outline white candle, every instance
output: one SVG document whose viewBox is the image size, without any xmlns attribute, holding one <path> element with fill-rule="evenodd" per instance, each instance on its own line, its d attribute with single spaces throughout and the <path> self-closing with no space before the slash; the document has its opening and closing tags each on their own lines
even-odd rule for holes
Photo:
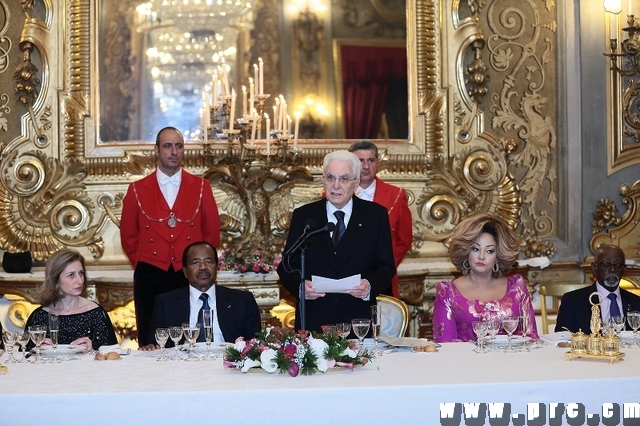
<svg viewBox="0 0 640 426">
<path fill-rule="evenodd" d="M 281 102 L 282 111 L 280 117 L 280 127 L 283 132 L 284 132 L 284 130 L 288 128 L 288 126 L 286 122 L 287 116 L 288 118 L 287 111 L 287 105 L 286 101 L 283 96 Z"/>
<path fill-rule="evenodd" d="M 259 76 L 258 65 L 256 64 L 253 65 L 254 73 L 254 81 L 256 85 L 258 85 L 253 89 L 256 90 L 255 95 L 258 95 L 257 90 L 258 87 L 257 86 L 259 86 Z"/>
<path fill-rule="evenodd" d="M 227 97 L 230 93 L 229 87 L 228 72 L 226 65 L 223 65 L 224 73 L 224 80 L 225 94 Z"/>
<path fill-rule="evenodd" d="M 262 58 L 259 58 L 259 94 L 262 95 L 264 94 L 264 66 Z"/>
<path fill-rule="evenodd" d="M 229 126 L 229 130 L 233 130 L 234 122 L 235 108 L 236 94 L 234 89 L 232 89 L 230 111 Z"/>
<path fill-rule="evenodd" d="M 299 129 L 299 125 L 301 114 L 298 110 L 294 113 L 295 117 L 294 137 L 294 149 L 297 149 L 298 137 Z"/>
<path fill-rule="evenodd" d="M 274 128 L 277 132 L 278 131 L 277 124 L 278 123 L 277 116 L 277 110 L 278 108 L 275 104 L 273 107 L 273 112 Z"/>
<path fill-rule="evenodd" d="M 242 85 L 242 114 L 243 116 L 247 115 L 247 90 L 246 86 Z"/>
<path fill-rule="evenodd" d="M 215 108 L 217 107 L 218 99 L 218 90 L 220 86 L 220 82 L 217 78 L 216 80 L 216 83 L 214 87 L 213 88 L 213 97 L 212 104 L 214 107 Z"/>
<path fill-rule="evenodd" d="M 617 16 L 619 15 L 614 14 L 610 14 L 610 39 L 617 39 Z"/>
<path fill-rule="evenodd" d="M 268 114 L 265 113 L 264 115 L 266 119 L 266 145 L 267 155 L 271 154 L 270 153 L 270 119 L 268 115 Z"/>
<path fill-rule="evenodd" d="M 288 114 L 287 117 L 287 135 L 291 135 L 292 133 L 292 120 L 290 116 Z"/>
<path fill-rule="evenodd" d="M 252 124 L 251 143 L 252 148 L 255 144 L 256 125 L 257 119 L 257 115 L 252 115 Z"/>
<path fill-rule="evenodd" d="M 249 78 L 250 85 L 249 88 L 249 108 L 251 112 L 251 114 L 253 114 L 254 102 L 254 80 L 251 78 Z"/>
<path fill-rule="evenodd" d="M 628 15 L 633 15 L 633 0 L 629 0 L 628 3 Z"/>
</svg>

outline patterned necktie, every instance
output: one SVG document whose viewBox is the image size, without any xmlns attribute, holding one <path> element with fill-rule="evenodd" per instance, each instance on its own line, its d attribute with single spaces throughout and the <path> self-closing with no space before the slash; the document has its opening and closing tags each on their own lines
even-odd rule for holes
<svg viewBox="0 0 640 426">
<path fill-rule="evenodd" d="M 611 319 L 613 317 L 620 316 L 621 314 L 619 307 L 617 303 L 617 295 L 614 293 L 610 293 L 607 297 L 611 300 L 610 309 L 610 315 Z"/>
<path fill-rule="evenodd" d="M 200 324 L 200 328 L 199 335 L 197 341 L 200 342 L 205 342 L 204 323 L 204 310 L 210 310 L 210 306 L 208 302 L 209 298 L 208 293 L 202 293 L 199 298 L 203 303 L 202 307 L 199 312 L 197 320 Z"/>
<path fill-rule="evenodd" d="M 333 234 L 333 242 L 336 247 L 339 241 L 343 235 L 346 229 L 344 221 L 345 213 L 339 210 L 333 213 L 337 220 L 336 229 Z"/>
</svg>

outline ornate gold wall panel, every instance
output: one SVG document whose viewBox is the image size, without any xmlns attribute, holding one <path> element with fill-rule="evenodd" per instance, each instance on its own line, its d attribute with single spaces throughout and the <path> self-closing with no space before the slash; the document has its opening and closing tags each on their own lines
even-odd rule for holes
<svg viewBox="0 0 640 426">
<path fill-rule="evenodd" d="M 485 211 L 499 214 L 525 237 L 528 245 L 540 247 L 540 238 L 555 236 L 558 205 L 554 197 L 556 163 L 554 69 L 556 51 L 554 9 L 553 2 L 508 2 L 504 1 L 410 0 L 407 5 L 407 35 L 410 137 L 405 141 L 376 141 L 385 150 L 384 178 L 408 189 L 414 218 L 415 247 L 412 256 L 423 257 L 446 254 L 444 243 L 457 222 L 469 214 Z M 69 0 L 38 3 L 32 14 L 26 2 L 9 6 L 10 16 L 20 16 L 21 32 L 12 39 L 11 46 L 21 46 L 9 52 L 11 72 L 29 63 L 38 65 L 32 79 L 36 96 L 23 98 L 29 108 L 22 107 L 15 95 L 8 95 L 7 108 L 3 110 L 0 96 L 0 114 L 19 114 L 20 133 L 4 140 L 0 170 L 0 248 L 12 251 L 30 250 L 38 260 L 66 244 L 91 253 L 97 263 L 128 266 L 119 244 L 117 223 L 123 194 L 128 183 L 152 171 L 155 162 L 151 145 L 138 143 L 100 143 L 98 138 L 101 59 L 96 46 L 102 23 L 97 18 L 101 3 L 97 0 Z M 280 60 L 277 41 L 293 34 L 279 34 L 274 2 L 264 1 L 258 8 L 256 26 L 252 34 L 252 56 L 261 56 L 276 69 Z M 352 143 L 344 140 L 300 141 L 305 149 L 298 162 L 318 178 L 324 153 Z M 199 144 L 189 144 L 185 157 L 186 168 L 201 174 L 212 165 Z M 23 88 L 23 82 L 0 69 L 0 82 Z M 271 91 L 279 76 L 275 72 L 268 76 L 265 91 Z M 214 154 L 225 148 L 215 146 Z M 551 255 L 554 247 L 545 247 Z"/>
</svg>

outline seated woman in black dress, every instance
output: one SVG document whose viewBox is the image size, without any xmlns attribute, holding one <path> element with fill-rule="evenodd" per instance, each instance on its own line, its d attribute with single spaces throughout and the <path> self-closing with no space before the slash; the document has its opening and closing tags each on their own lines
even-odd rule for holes
<svg viewBox="0 0 640 426">
<path fill-rule="evenodd" d="M 97 349 L 101 346 L 116 344 L 117 340 L 113 326 L 106 311 L 99 305 L 83 296 L 86 290 L 85 261 L 84 257 L 76 251 L 71 249 L 62 249 L 51 255 L 47 261 L 45 269 L 45 279 L 43 283 L 38 289 L 41 306 L 32 312 L 27 321 L 26 327 L 34 325 L 48 325 L 48 313 L 59 315 L 59 344 L 85 345 L 88 350 Z M 52 344 L 47 333 L 45 344 Z M 31 341 L 29 348 L 34 345 Z"/>
</svg>

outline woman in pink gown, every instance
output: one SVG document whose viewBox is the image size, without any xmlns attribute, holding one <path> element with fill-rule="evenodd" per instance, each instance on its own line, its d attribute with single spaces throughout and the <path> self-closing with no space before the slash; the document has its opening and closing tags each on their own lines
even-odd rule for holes
<svg viewBox="0 0 640 426">
<path fill-rule="evenodd" d="M 509 227 L 502 221 L 489 215 L 484 214 L 466 218 L 456 226 L 452 235 L 449 250 L 451 261 L 464 275 L 451 281 L 438 282 L 433 317 L 433 334 L 435 342 L 467 341 L 476 339 L 471 325 L 477 321 L 510 316 L 522 316 L 527 325 L 528 335 L 534 339 L 538 338 L 535 320 L 535 314 L 527 286 L 521 275 L 503 276 L 515 262 L 518 255 L 518 240 Z M 521 327 L 515 332 L 520 333 Z"/>
</svg>

